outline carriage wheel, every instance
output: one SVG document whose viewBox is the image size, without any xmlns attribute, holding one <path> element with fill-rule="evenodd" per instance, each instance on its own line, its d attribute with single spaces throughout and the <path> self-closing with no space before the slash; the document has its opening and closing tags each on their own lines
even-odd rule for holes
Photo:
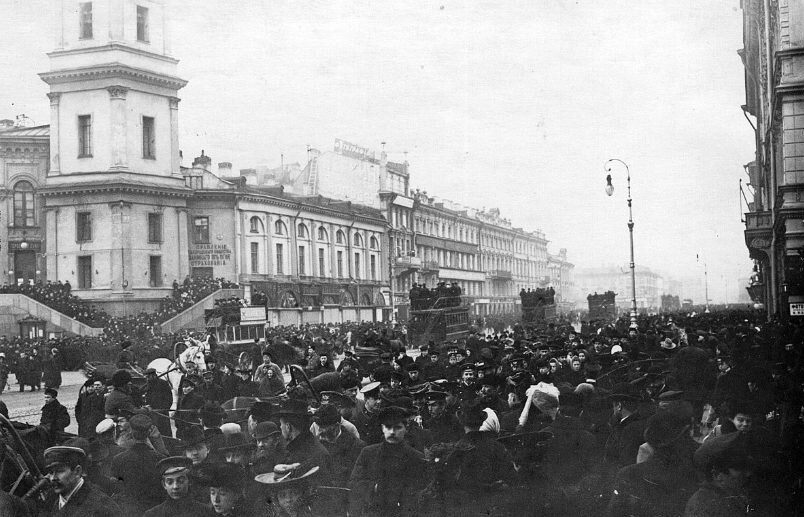
<svg viewBox="0 0 804 517">
<path fill-rule="evenodd" d="M 4 438 L 0 447 L 0 454 L 2 458 L 0 462 L 0 478 L 4 483 L 2 490 L 10 494 L 21 497 L 38 481 L 42 479 L 43 475 L 30 451 L 11 422 L 4 416 L 0 414 L 0 432 Z M 10 474 L 15 477 L 10 478 Z"/>
<path fill-rule="evenodd" d="M 306 386 L 315 398 L 316 402 L 320 404 L 320 398 L 318 393 L 312 386 L 308 377 L 302 367 L 294 364 L 295 365 L 290 365 L 291 383 L 298 385 L 300 384 L 299 378 L 298 380 L 296 376 L 299 375 L 301 379 L 306 385 Z"/>
</svg>

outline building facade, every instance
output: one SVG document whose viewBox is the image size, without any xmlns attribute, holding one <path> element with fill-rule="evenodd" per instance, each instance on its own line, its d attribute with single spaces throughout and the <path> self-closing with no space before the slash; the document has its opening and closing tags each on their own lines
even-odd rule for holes
<svg viewBox="0 0 804 517">
<path fill-rule="evenodd" d="M 791 0 L 766 1 L 758 0 L 743 0 L 743 48 L 738 52 L 745 67 L 745 105 L 741 106 L 754 130 L 756 146 L 753 158 L 745 167 L 751 197 L 745 217 L 745 240 L 748 251 L 755 264 L 748 289 L 754 302 L 764 304 L 769 318 L 775 315 L 785 318 L 804 316 L 804 4 Z"/>
</svg>

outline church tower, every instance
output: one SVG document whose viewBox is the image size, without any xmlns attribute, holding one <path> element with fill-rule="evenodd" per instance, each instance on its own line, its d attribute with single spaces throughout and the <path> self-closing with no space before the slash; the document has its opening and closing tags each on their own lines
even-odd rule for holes
<svg viewBox="0 0 804 517">
<path fill-rule="evenodd" d="M 50 87 L 51 122 L 50 129 L 50 164 L 44 193 L 47 213 L 47 279 L 69 281 L 77 295 L 94 301 L 113 313 L 144 309 L 168 292 L 173 281 L 187 275 L 187 229 L 186 200 L 190 194 L 181 174 L 178 135 L 178 91 L 188 83 L 176 75 L 178 60 L 171 56 L 165 0 L 55 0 L 55 49 L 48 54 L 51 70 L 39 75 Z"/>
</svg>

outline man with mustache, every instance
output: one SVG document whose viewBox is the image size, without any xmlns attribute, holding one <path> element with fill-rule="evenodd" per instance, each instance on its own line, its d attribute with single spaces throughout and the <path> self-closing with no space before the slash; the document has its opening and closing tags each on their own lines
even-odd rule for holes
<svg viewBox="0 0 804 517">
<path fill-rule="evenodd" d="M 56 497 L 48 506 L 53 515 L 83 515 L 95 517 L 117 517 L 120 513 L 120 509 L 115 502 L 92 483 L 84 479 L 85 467 L 87 460 L 86 454 L 83 449 L 77 447 L 61 446 L 55 446 L 45 450 L 44 455 L 46 476 Z"/>
</svg>

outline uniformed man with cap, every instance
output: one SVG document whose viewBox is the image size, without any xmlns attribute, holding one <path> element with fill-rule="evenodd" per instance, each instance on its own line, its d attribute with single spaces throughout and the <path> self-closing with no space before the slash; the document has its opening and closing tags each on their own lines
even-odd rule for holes
<svg viewBox="0 0 804 517">
<path fill-rule="evenodd" d="M 360 437 L 365 443 L 369 444 L 380 443 L 383 439 L 377 418 L 382 405 L 382 398 L 380 392 L 381 383 L 376 381 L 370 383 L 363 387 L 360 391 L 364 398 L 362 408 L 359 404 L 353 409 L 352 416 L 349 420 L 354 424 L 358 431 Z"/>
<path fill-rule="evenodd" d="M 120 453 L 112 459 L 111 468 L 111 476 L 120 481 L 120 491 L 113 497 L 120 505 L 125 515 L 138 516 L 161 500 L 157 464 L 163 457 L 151 448 L 147 442 L 152 423 L 149 417 L 142 414 L 135 414 L 129 420 L 133 442 L 131 448 Z"/>
<path fill-rule="evenodd" d="M 426 479 L 423 455 L 405 442 L 408 413 L 402 408 L 391 406 L 382 410 L 378 418 L 384 438 L 381 443 L 366 446 L 359 455 L 350 477 L 349 486 L 352 491 L 350 495 L 350 515 L 358 517 L 391 517 L 415 515 L 415 493 L 422 488 Z"/>
<path fill-rule="evenodd" d="M 57 446 L 44 450 L 44 465 L 46 474 L 54 493 L 55 499 L 46 503 L 50 511 L 47 515 L 61 516 L 116 517 L 120 516 L 120 509 L 117 504 L 97 487 L 84 478 L 87 458 L 84 450 L 78 447 L 62 446 Z"/>
<path fill-rule="evenodd" d="M 192 463 L 189 459 L 183 456 L 176 456 L 163 459 L 157 464 L 161 480 L 162 489 L 167 493 L 167 498 L 160 504 L 141 514 L 145 517 L 210 517 L 215 515 L 214 511 L 208 506 L 193 500 L 190 496 L 190 487 L 189 470 Z"/>
<path fill-rule="evenodd" d="M 447 408 L 447 401 L 448 393 L 441 391 L 429 391 L 426 395 L 428 409 L 428 413 L 427 417 L 423 419 L 423 427 L 432 434 L 432 439 L 434 443 L 444 443 L 457 441 L 463 434 L 462 428 L 454 414 Z"/>
</svg>

